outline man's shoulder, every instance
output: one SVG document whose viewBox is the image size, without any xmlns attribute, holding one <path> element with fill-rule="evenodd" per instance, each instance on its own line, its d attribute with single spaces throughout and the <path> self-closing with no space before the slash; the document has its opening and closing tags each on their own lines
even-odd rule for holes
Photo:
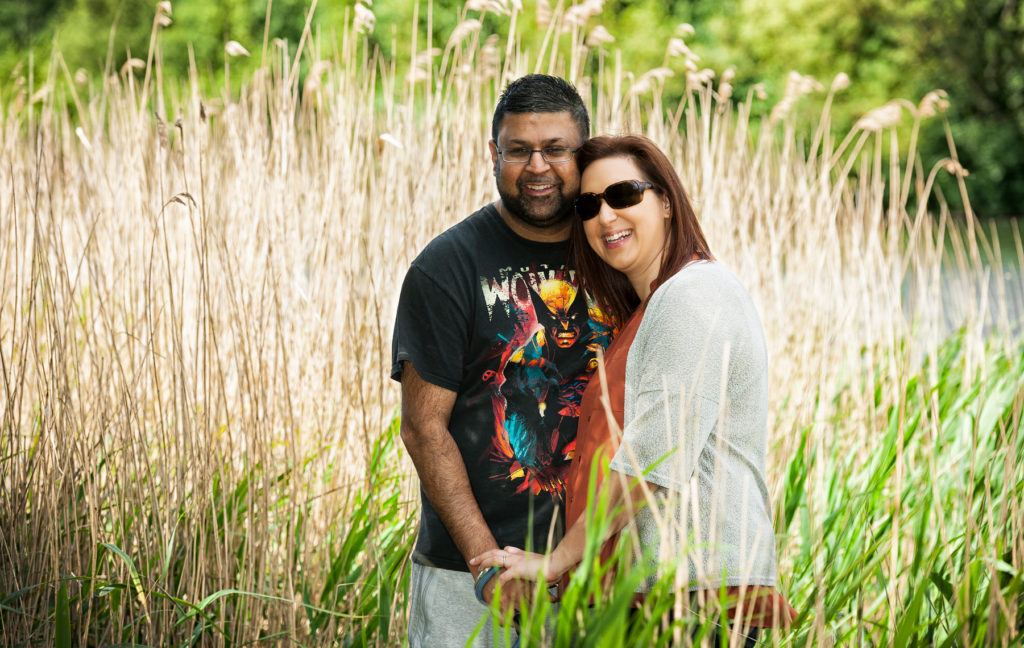
<svg viewBox="0 0 1024 648">
<path fill-rule="evenodd" d="M 500 217 L 492 204 L 488 204 L 448 228 L 433 238 L 423 249 L 414 261 L 412 265 L 435 264 L 463 260 L 478 253 L 484 245 L 491 243 L 500 232 L 499 227 Z"/>
</svg>

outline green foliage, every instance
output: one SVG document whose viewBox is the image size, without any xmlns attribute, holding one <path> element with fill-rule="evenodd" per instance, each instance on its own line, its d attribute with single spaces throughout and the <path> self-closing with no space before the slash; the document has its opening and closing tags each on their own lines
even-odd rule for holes
<svg viewBox="0 0 1024 648">
<path fill-rule="evenodd" d="M 956 1 L 939 3 L 915 3 L 917 10 L 912 17 L 917 38 L 908 44 L 917 74 L 907 81 L 915 87 L 942 87 L 949 92 L 951 100 L 950 121 L 961 160 L 972 175 L 966 179 L 972 202 L 980 213 L 1021 215 L 1024 211 L 1024 114 L 1024 10 L 1020 3 L 1003 0 Z M 941 151 L 945 147 L 934 130 L 924 141 L 928 152 Z M 946 194 L 955 205 L 960 202 L 955 190 L 947 189 Z"/>
<path fill-rule="evenodd" d="M 769 95 L 766 110 L 784 96 L 788 74 L 793 71 L 814 77 L 826 88 L 837 74 L 845 73 L 850 77 L 852 88 L 833 109 L 836 129 L 845 130 L 861 115 L 898 94 L 901 67 L 897 42 L 905 36 L 891 19 L 890 4 L 876 0 L 795 0 L 785 3 L 766 3 L 753 0 L 739 0 L 734 14 L 714 17 L 708 26 L 720 47 L 710 62 L 717 70 L 731 64 L 737 68 L 736 86 L 742 95 L 753 84 L 762 83 Z"/>
<path fill-rule="evenodd" d="M 332 530 L 330 542 L 338 547 L 333 551 L 327 578 L 315 600 L 312 591 L 304 587 L 303 594 L 311 633 L 315 635 L 331 630 L 335 614 L 330 610 L 349 609 L 358 620 L 344 636 L 344 645 L 358 647 L 378 644 L 381 638 L 386 638 L 397 614 L 401 616 L 408 587 L 407 563 L 415 536 L 414 520 L 409 519 L 401 497 L 400 474 L 393 470 L 399 426 L 396 418 L 384 435 L 375 441 L 367 472 L 370 477 L 366 490 L 354 492 L 350 502 L 353 508 L 346 517 L 346 522 Z"/>
<path fill-rule="evenodd" d="M 776 634 L 782 645 L 818 645 L 824 632 L 844 642 L 867 640 L 874 645 L 985 645 L 985 637 L 1005 636 L 1021 619 L 1006 616 L 1006 602 L 1024 598 L 1024 574 L 1013 566 L 1013 543 L 1006 520 L 1024 487 L 1024 347 L 986 350 L 986 363 L 968 375 L 962 331 L 952 336 L 906 381 L 902 397 L 888 407 L 884 436 L 866 462 L 808 445 L 806 431 L 801 435 L 778 497 L 787 514 L 777 516 L 779 540 L 796 548 L 791 572 L 782 572 L 782 587 L 800 614 L 793 631 Z M 403 614 L 408 586 L 406 567 L 416 522 L 403 504 L 396 466 L 397 420 L 374 442 L 365 485 L 350 492 L 348 510 L 327 540 L 330 559 L 326 579 L 315 583 L 302 571 L 294 574 L 311 637 L 352 646 L 388 645 L 392 621 Z M 151 615 L 173 613 L 180 646 L 231 640 L 231 628 L 224 620 L 243 614 L 246 623 L 258 623 L 245 601 L 289 606 L 294 602 L 261 592 L 218 588 L 194 603 L 174 594 L 174 583 L 192 568 L 183 558 L 184 545 L 172 538 L 162 556 L 133 555 L 127 548 L 134 523 L 122 523 L 123 545 L 101 542 L 91 574 L 60 582 L 51 616 L 55 645 L 70 645 L 71 618 L 90 617 L 89 636 L 100 642 L 131 643 Z M 632 591 L 648 574 L 644 567 L 619 571 L 609 590 L 602 586 L 609 568 L 596 560 L 609 515 L 606 502 L 588 511 L 588 550 L 561 602 L 553 632 L 544 622 L 554 613 L 542 590 L 522 617 L 523 645 L 586 646 L 657 645 L 664 636 L 663 616 L 677 604 L 671 569 L 657 582 L 641 614 L 631 611 Z M 261 493 L 249 493 L 254 484 L 272 484 L 277 498 L 288 492 L 289 473 L 264 480 L 257 465 L 231 488 L 212 483 L 214 520 L 189 542 L 198 547 L 222 534 L 242 536 L 250 501 L 264 501 Z M 707 631 L 708 618 L 686 613 L 667 626 L 696 637 Z M 18 600 L 41 584 L 4 596 L 0 617 L 18 613 Z M 887 403 L 885 373 L 878 370 L 873 380 L 878 407 Z M 294 528 L 296 552 L 302 548 L 307 520 L 301 516 Z M 280 591 L 282 574 L 267 574 L 266 591 Z M 623 541 L 616 558 L 628 565 L 630 544 Z M 893 596 L 900 613 L 890 620 L 885 599 Z M 142 525 L 154 512 L 139 509 L 134 516 Z M 74 515 L 68 511 L 65 532 L 73 533 Z M 261 640 L 272 644 L 282 637 L 273 633 Z M 845 388 L 858 393 L 864 387 L 853 383 Z M 828 425 L 845 425 L 841 414 Z M 169 590 L 150 584 L 171 582 Z M 824 477 L 824 492 L 815 486 Z"/>
<path fill-rule="evenodd" d="M 0 3 L 0 42 L 8 43 L 10 47 L 23 50 L 33 45 L 39 35 L 45 34 L 52 21 L 55 14 L 65 2 L 61 0 L 37 0 L 33 2 L 8 2 Z"/>
<path fill-rule="evenodd" d="M 794 489 L 802 509 L 809 505 L 802 492 L 821 473 L 828 495 L 826 522 L 820 530 L 798 524 L 779 529 L 784 536 L 798 535 L 801 552 L 788 590 L 805 623 L 809 621 L 817 592 L 823 594 L 825 618 L 841 632 L 850 620 L 875 617 L 882 610 L 879 589 L 899 597 L 901 613 L 895 618 L 895 645 L 959 644 L 961 629 L 973 637 L 1002 636 L 1016 621 L 990 609 L 993 600 L 1019 601 L 1024 575 L 1011 567 L 1006 573 L 1001 553 L 1016 540 L 1008 535 L 1007 520 L 999 514 L 1019 498 L 1024 477 L 1024 430 L 1021 415 L 1024 404 L 1024 345 L 1007 354 L 995 349 L 989 351 L 987 364 L 974 375 L 965 375 L 962 332 L 953 335 L 907 384 L 904 396 L 889 408 L 887 431 L 875 453 L 864 466 L 836 454 L 821 459 L 802 444 L 792 462 L 803 475 L 787 475 L 782 501 L 789 502 Z M 910 532 L 913 543 L 896 543 L 897 524 Z M 881 371 L 873 383 L 886 384 Z M 795 517 L 806 520 L 806 514 L 798 510 Z"/>
<path fill-rule="evenodd" d="M 326 581 L 320 582 L 321 571 L 264 574 L 258 591 L 233 588 L 216 589 L 195 603 L 175 593 L 200 566 L 194 561 L 214 558 L 204 553 L 204 547 L 215 547 L 220 537 L 234 537 L 237 543 L 231 557 L 237 574 L 243 573 L 250 558 L 242 554 L 250 502 L 262 500 L 263 492 L 250 493 L 253 484 L 271 484 L 275 490 L 276 506 L 287 506 L 287 485 L 294 476 L 286 472 L 270 478 L 256 465 L 229 489 L 220 475 L 211 486 L 213 518 L 190 539 L 172 539 L 158 555 L 135 555 L 129 548 L 134 531 L 131 523 L 122 523 L 117 542 L 99 542 L 88 574 L 64 579 L 58 584 L 48 625 L 37 623 L 34 636 L 20 638 L 32 646 L 51 636 L 56 647 L 72 646 L 72 620 L 91 619 L 86 630 L 89 645 L 135 645 L 144 638 L 145 626 L 159 617 L 170 614 L 175 635 L 163 637 L 163 645 L 200 645 L 213 641 L 233 646 L 232 623 L 260 624 L 259 607 L 249 604 L 254 601 L 277 606 L 300 606 L 305 613 L 309 634 L 317 639 L 349 646 L 387 645 L 395 618 L 405 609 L 408 580 L 406 566 L 415 534 L 415 520 L 409 518 L 401 493 L 401 474 L 395 470 L 397 421 L 373 444 L 365 485 L 349 492 L 349 511 L 337 511 L 342 521 L 331 532 L 328 553 L 330 566 Z M 21 615 L 20 599 L 45 585 L 37 584 L 4 595 L 0 604 L 0 629 L 10 625 L 10 615 Z M 294 551 L 307 551 L 308 502 L 295 529 Z M 126 517 L 135 517 L 148 528 L 158 511 L 138 509 Z M 265 593 L 286 591 L 291 583 L 303 594 L 300 602 Z M 281 636 L 264 634 L 260 642 L 274 646 Z M 68 500 L 67 518 L 72 517 L 76 502 Z M 71 525 L 57 531 L 76 534 Z M 229 459 L 221 475 L 232 472 Z M 303 481 L 314 481 L 311 475 L 303 475 Z"/>
<path fill-rule="evenodd" d="M 701 63 L 721 73 L 727 66 L 737 69 L 733 84 L 739 97 L 760 82 L 769 92 L 764 111 L 781 98 L 790 70 L 813 76 L 827 86 L 836 73 L 848 73 L 853 87 L 833 109 L 836 130 L 846 130 L 861 115 L 897 96 L 916 101 L 932 89 L 943 88 L 950 93 L 952 130 L 963 164 L 972 174 L 967 180 L 975 209 L 985 215 L 1020 214 L 1024 195 L 1024 87 L 1024 14 L 1015 3 L 998 0 L 939 2 L 932 0 L 892 3 L 881 0 L 790 0 L 784 3 L 743 0 L 716 2 L 708 0 L 608 0 L 589 28 L 601 24 L 617 39 L 608 48 L 624 52 L 632 69 L 651 69 L 667 63 L 665 46 L 682 22 L 692 23 L 698 31 L 686 40 L 702 57 Z M 54 39 L 71 70 L 99 71 L 109 59 L 116 72 L 129 56 L 147 57 L 156 3 L 151 0 L 43 0 L 35 3 L 0 3 L 0 79 L 10 79 L 15 69 L 24 75 L 28 52 L 32 52 L 36 78 L 44 73 Z M 264 34 L 285 40 L 294 54 L 310 4 L 307 0 L 274 0 L 268 25 L 266 0 L 174 0 L 171 24 L 159 32 L 166 76 L 186 78 L 191 56 L 214 88 L 223 83 L 226 41 L 237 40 L 253 54 L 251 59 L 238 58 L 231 64 L 242 73 L 260 64 Z M 370 40 L 389 60 L 408 61 L 414 28 L 420 32 L 417 50 L 444 46 L 456 25 L 468 15 L 461 0 L 435 0 L 431 3 L 379 2 L 371 7 L 377 18 Z M 312 22 L 315 32 L 335 43 L 346 20 L 351 20 L 355 0 L 320 1 Z M 923 130 L 920 146 L 929 164 L 949 154 L 941 123 L 931 123 Z M 520 17 L 524 44 L 535 48 L 545 35 L 528 0 Z M 483 12 L 483 34 L 507 35 L 507 21 L 492 12 Z M 940 179 L 946 199 L 957 208 L 961 197 L 950 179 Z M 667 99 L 680 99 L 683 86 L 668 89 Z"/>
<path fill-rule="evenodd" d="M 1011 536 L 1005 515 L 1016 510 L 1024 482 L 1024 344 L 1008 351 L 988 349 L 985 364 L 974 374 L 965 373 L 964 331 L 952 335 L 906 382 L 904 395 L 889 407 L 884 436 L 866 461 L 807 446 L 807 430 L 801 433 L 779 497 L 786 514 L 776 516 L 780 541 L 797 548 L 791 573 L 780 573 L 781 587 L 800 615 L 791 631 L 772 634 L 784 646 L 820 645 L 831 637 L 843 644 L 914 646 L 990 645 L 993 637 L 1005 637 L 1024 620 L 1024 573 L 1011 565 L 1010 548 L 1020 540 Z M 642 566 L 620 571 L 610 587 L 601 586 L 608 568 L 595 560 L 608 518 L 606 502 L 588 511 L 588 547 L 562 599 L 553 633 L 542 621 L 554 614 L 542 589 L 536 590 L 530 611 L 523 616 L 523 646 L 648 646 L 665 640 L 663 616 L 678 603 L 671 569 L 667 569 L 646 599 L 643 614 L 630 611 L 633 589 L 650 574 Z M 667 625 L 693 637 L 701 636 L 712 620 L 691 610 Z M 630 544 L 622 541 L 616 559 L 629 565 Z M 883 371 L 877 371 L 873 384 L 888 384 Z M 842 412 L 830 425 L 845 426 Z M 823 477 L 824 492 L 815 490 Z"/>
<path fill-rule="evenodd" d="M 1000 0 L 937 2 L 930 0 L 894 3 L 877 0 L 792 0 L 784 3 L 738 0 L 733 11 L 722 10 L 697 27 L 711 32 L 711 46 L 705 61 L 718 70 L 733 64 L 737 69 L 736 87 L 742 92 L 753 83 L 763 82 L 769 91 L 769 105 L 781 97 L 787 73 L 792 70 L 813 76 L 827 86 L 836 73 L 845 72 L 851 78 L 851 88 L 833 110 L 837 130 L 846 130 L 857 117 L 893 98 L 906 98 L 915 103 L 929 91 L 940 88 L 948 92 L 951 104 L 949 118 L 961 161 L 971 174 L 967 181 L 974 209 L 984 215 L 1020 215 L 1024 201 L 1024 93 L 1024 14 L 1017 3 Z M 924 127 L 919 146 L 928 165 L 950 155 L 942 123 L 937 121 Z M 955 182 L 944 177 L 940 181 L 946 198 L 954 208 L 963 208 Z"/>
<path fill-rule="evenodd" d="M 69 604 L 66 584 L 61 583 L 57 595 L 54 643 L 57 648 L 70 648 L 71 644 L 70 615 L 70 608 Z"/>
</svg>

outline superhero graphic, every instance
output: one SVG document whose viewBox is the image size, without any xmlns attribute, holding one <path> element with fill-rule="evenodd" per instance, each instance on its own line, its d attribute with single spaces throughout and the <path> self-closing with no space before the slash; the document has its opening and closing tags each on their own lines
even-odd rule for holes
<svg viewBox="0 0 1024 648">
<path fill-rule="evenodd" d="M 483 378 L 492 382 L 492 404 L 496 421 L 493 441 L 485 459 L 500 468 L 493 473 L 495 478 L 509 483 L 516 492 L 549 493 L 556 496 L 563 491 L 569 464 L 575 449 L 575 424 L 582 395 L 596 362 L 593 358 L 594 350 L 607 346 L 613 332 L 599 312 L 576 287 L 574 274 L 563 271 L 534 270 L 509 277 L 504 307 L 513 324 L 511 338 L 499 337 L 494 347 L 498 365 Z M 559 367 L 576 367 L 585 371 L 575 376 L 564 376 Z M 495 286 L 493 282 L 484 286 L 493 296 Z M 490 303 L 496 307 L 497 298 Z"/>
</svg>

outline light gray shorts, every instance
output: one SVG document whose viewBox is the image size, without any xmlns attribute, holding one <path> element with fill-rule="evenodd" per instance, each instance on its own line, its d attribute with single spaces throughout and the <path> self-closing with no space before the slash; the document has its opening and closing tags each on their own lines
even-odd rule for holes
<svg viewBox="0 0 1024 648">
<path fill-rule="evenodd" d="M 473 577 L 470 573 L 430 567 L 412 562 L 410 574 L 409 631 L 408 642 L 410 648 L 449 648 L 461 646 L 471 646 L 475 648 L 497 648 L 512 645 L 516 635 L 514 630 L 508 630 L 495 623 L 489 610 L 475 598 Z"/>
</svg>

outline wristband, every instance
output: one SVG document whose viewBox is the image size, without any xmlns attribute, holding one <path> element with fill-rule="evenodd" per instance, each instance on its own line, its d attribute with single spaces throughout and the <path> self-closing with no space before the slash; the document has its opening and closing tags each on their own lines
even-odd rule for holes
<svg viewBox="0 0 1024 648">
<path fill-rule="evenodd" d="M 487 606 L 487 604 L 483 596 L 483 589 L 487 584 L 500 570 L 498 566 L 494 566 L 482 571 L 478 574 L 475 584 L 475 594 L 478 601 Z"/>
</svg>

